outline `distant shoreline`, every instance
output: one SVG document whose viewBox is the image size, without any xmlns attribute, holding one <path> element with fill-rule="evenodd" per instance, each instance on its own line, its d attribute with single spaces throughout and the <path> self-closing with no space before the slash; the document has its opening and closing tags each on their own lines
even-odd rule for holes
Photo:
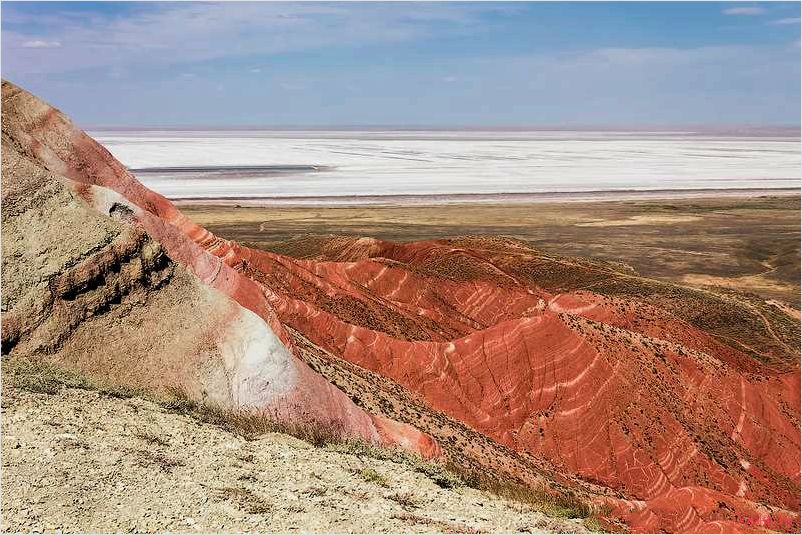
<svg viewBox="0 0 802 535">
<path fill-rule="evenodd" d="M 715 189 L 704 189 L 612 190 L 524 193 L 471 193 L 404 195 L 324 196 L 248 197 L 177 197 L 169 199 L 179 206 L 217 205 L 222 206 L 315 206 L 320 207 L 371 206 L 419 206 L 467 204 L 516 204 L 558 202 L 581 202 L 596 201 L 600 202 L 696 198 L 717 197 L 800 196 L 800 188 L 729 188 Z"/>
<path fill-rule="evenodd" d="M 801 125 L 675 125 L 671 126 L 651 125 L 588 125 L 566 126 L 553 125 L 529 126 L 464 126 L 410 125 L 406 126 L 382 125 L 257 125 L 250 126 L 214 125 L 175 126 L 161 125 L 133 127 L 100 125 L 85 128 L 92 135 L 115 134 L 119 135 L 165 133 L 234 133 L 239 134 L 277 132 L 289 133 L 300 132 L 342 132 L 346 133 L 363 132 L 379 133 L 384 132 L 415 133 L 446 133 L 450 132 L 467 133 L 610 133 L 689 135 L 728 135 L 752 137 L 769 136 L 793 137 L 799 139 Z"/>
</svg>

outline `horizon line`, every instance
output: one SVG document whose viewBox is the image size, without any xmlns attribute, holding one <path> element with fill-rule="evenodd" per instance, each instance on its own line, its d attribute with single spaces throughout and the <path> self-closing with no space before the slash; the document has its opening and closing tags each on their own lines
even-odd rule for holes
<svg viewBox="0 0 802 535">
<path fill-rule="evenodd" d="M 437 124 L 388 124 L 373 123 L 369 124 L 263 124 L 256 125 L 246 124 L 176 124 L 114 125 L 104 124 L 80 126 L 87 131 L 122 131 L 155 130 L 175 131 L 188 130 L 224 130 L 235 131 L 284 130 L 288 131 L 357 130 L 429 131 L 445 131 L 534 132 L 555 131 L 578 132 L 602 131 L 613 132 L 654 132 L 659 133 L 698 132 L 703 133 L 748 131 L 746 132 L 767 131 L 793 131 L 802 132 L 802 124 L 716 124 L 632 125 L 588 124 L 568 125 L 538 124 L 524 125 L 459 125 Z"/>
</svg>

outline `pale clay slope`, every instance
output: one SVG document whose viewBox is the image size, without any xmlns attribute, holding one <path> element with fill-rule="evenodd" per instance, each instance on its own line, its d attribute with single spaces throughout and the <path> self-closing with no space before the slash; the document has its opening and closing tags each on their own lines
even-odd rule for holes
<svg viewBox="0 0 802 535">
<path fill-rule="evenodd" d="M 428 478 L 405 465 L 317 448 L 287 435 L 271 434 L 251 442 L 190 417 L 173 414 L 144 399 L 113 399 L 91 391 L 63 389 L 55 396 L 21 391 L 4 381 L 2 420 L 2 531 L 187 532 L 458 532 L 473 531 L 586 532 L 580 521 L 551 519 L 527 507 L 468 488 L 441 489 Z M 390 481 L 387 488 L 365 480 L 359 472 L 370 467 Z M 412 493 L 417 504 L 404 506 L 392 499 L 392 495 Z"/>
</svg>

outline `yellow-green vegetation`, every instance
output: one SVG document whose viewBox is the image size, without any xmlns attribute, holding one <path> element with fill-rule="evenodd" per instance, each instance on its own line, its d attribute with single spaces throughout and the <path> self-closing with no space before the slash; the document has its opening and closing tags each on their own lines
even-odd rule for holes
<svg viewBox="0 0 802 535">
<path fill-rule="evenodd" d="M 249 439 L 253 439 L 268 433 L 282 433 L 296 437 L 318 447 L 346 440 L 344 430 L 335 421 L 319 421 L 303 422 L 280 420 L 275 415 L 266 412 L 244 409 L 227 409 L 208 403 L 195 401 L 189 397 L 182 388 L 170 388 L 167 397 L 155 400 L 166 409 L 177 413 L 186 414 L 200 421 L 214 425 Z"/>
<path fill-rule="evenodd" d="M 512 480 L 490 478 L 478 473 L 466 473 L 461 475 L 469 486 L 522 503 L 527 504 L 553 517 L 568 518 L 589 518 L 593 513 L 592 507 L 586 501 L 570 492 L 540 489 Z"/>
<path fill-rule="evenodd" d="M 441 488 L 455 488 L 466 484 L 458 474 L 448 468 L 443 464 L 437 461 L 428 461 L 410 452 L 394 448 L 377 447 L 360 440 L 348 440 L 337 443 L 332 443 L 326 446 L 331 450 L 354 455 L 358 457 L 364 457 L 382 460 L 387 460 L 412 467 L 416 471 L 425 475 Z"/>
<path fill-rule="evenodd" d="M 384 476 L 372 468 L 364 468 L 358 473 L 365 481 L 373 483 L 383 487 L 389 487 L 390 483 L 388 479 Z"/>
<path fill-rule="evenodd" d="M 111 397 L 120 398 L 143 397 L 145 393 L 141 390 L 122 386 L 108 384 L 89 379 L 83 375 L 42 359 L 12 358 L 4 358 L 2 364 L 4 373 L 13 378 L 14 385 L 18 388 L 38 393 L 49 394 L 56 394 L 63 388 L 74 388 L 97 391 L 102 394 Z"/>
</svg>

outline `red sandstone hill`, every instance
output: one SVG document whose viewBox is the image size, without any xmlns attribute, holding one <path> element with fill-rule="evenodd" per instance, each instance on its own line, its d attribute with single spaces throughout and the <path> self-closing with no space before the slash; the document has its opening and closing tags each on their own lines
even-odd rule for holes
<svg viewBox="0 0 802 535">
<path fill-rule="evenodd" d="M 299 239 L 285 245 L 286 254 L 249 249 L 211 234 L 185 218 L 169 201 L 143 187 L 122 165 L 57 111 L 10 84 L 3 84 L 3 352 L 50 358 L 117 381 L 158 389 L 178 384 L 194 396 L 230 406 L 252 406 L 290 419 L 333 420 L 347 433 L 375 442 L 396 443 L 428 455 L 441 455 L 462 468 L 571 493 L 609 508 L 611 518 L 621 518 L 635 531 L 732 532 L 800 525 L 800 433 L 799 323 L 754 297 L 697 290 L 645 279 L 606 263 L 546 255 L 518 241 L 480 237 L 402 244 L 363 238 Z"/>
</svg>

